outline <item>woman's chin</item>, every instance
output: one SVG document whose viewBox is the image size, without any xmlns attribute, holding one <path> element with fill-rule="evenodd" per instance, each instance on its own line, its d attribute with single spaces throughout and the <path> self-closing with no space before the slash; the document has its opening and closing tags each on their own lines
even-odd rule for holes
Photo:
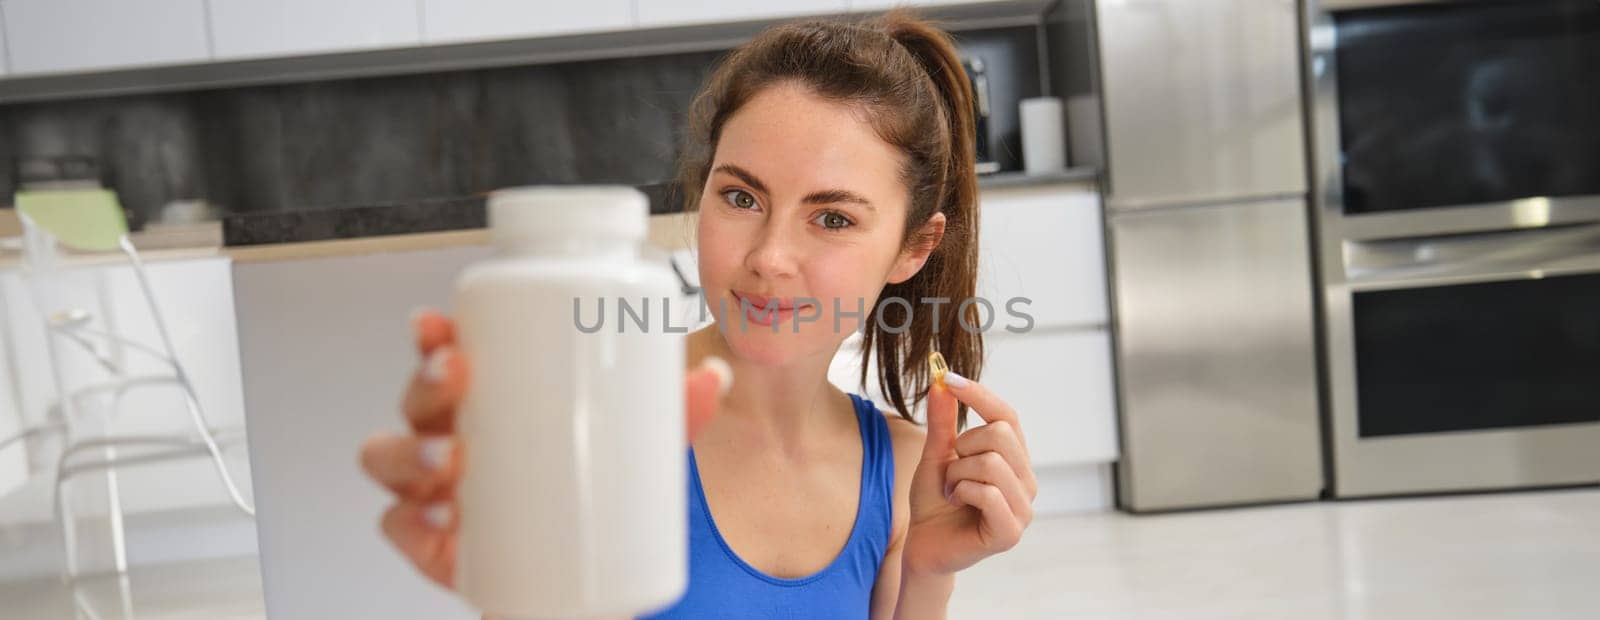
<svg viewBox="0 0 1600 620">
<path fill-rule="evenodd" d="M 724 337 L 730 350 L 741 360 L 763 366 L 785 366 L 802 359 L 837 349 L 838 342 L 823 338 L 826 334 L 816 333 L 813 325 L 802 325 L 798 334 L 792 325 L 786 324 L 779 325 L 776 333 L 771 325 L 750 324 L 742 326 L 736 320 L 724 329 Z"/>
</svg>

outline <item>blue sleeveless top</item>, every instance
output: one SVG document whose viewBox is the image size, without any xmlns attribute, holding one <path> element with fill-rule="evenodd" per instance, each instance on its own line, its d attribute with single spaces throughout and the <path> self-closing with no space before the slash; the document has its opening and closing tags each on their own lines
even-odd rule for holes
<svg viewBox="0 0 1600 620">
<path fill-rule="evenodd" d="M 701 618 L 869 618 L 872 590 L 892 534 L 894 467 L 892 444 L 886 420 L 872 402 L 851 393 L 862 441 L 863 455 L 858 504 L 853 528 L 842 550 L 827 567 L 808 576 L 790 579 L 770 576 L 741 560 L 718 532 L 705 498 L 692 448 L 689 452 L 689 579 L 686 594 L 671 607 L 643 617 L 653 619 Z"/>
</svg>

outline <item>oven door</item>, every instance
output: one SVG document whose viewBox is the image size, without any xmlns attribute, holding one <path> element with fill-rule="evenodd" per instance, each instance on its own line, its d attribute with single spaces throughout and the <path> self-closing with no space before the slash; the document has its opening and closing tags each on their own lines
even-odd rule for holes
<svg viewBox="0 0 1600 620">
<path fill-rule="evenodd" d="M 1326 287 L 1328 351 L 1335 495 L 1354 496 L 1577 484 L 1600 482 L 1600 223 L 1493 232 L 1344 241 L 1340 249 L 1343 279 Z"/>
<path fill-rule="evenodd" d="M 1559 200 L 1600 195 L 1600 1 L 1584 0 L 1381 2 L 1324 2 L 1316 20 L 1318 86 L 1329 101 L 1318 121 L 1330 123 L 1326 144 L 1334 149 L 1326 160 L 1336 167 L 1325 181 L 1336 186 L 1338 212 L 1346 217 L 1497 204 L 1536 196 Z"/>
</svg>

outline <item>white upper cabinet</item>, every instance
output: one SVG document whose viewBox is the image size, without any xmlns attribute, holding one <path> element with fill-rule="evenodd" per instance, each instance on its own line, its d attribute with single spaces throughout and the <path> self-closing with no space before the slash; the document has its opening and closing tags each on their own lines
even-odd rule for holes
<svg viewBox="0 0 1600 620">
<path fill-rule="evenodd" d="M 4 37 L 9 53 L 9 71 L 14 74 L 38 74 L 201 62 L 209 58 L 203 0 L 5 0 L 0 6 L 4 22 Z"/>
<path fill-rule="evenodd" d="M 10 76 L 112 70 L 211 62 L 290 57 L 419 46 L 542 37 L 735 22 L 761 22 L 881 10 L 900 5 L 916 7 L 957 4 L 984 4 L 995 0 L 794 0 L 782 3 L 753 0 L 598 0 L 563 2 L 524 0 L 147 0 L 0 0 L 0 75 Z"/>
<path fill-rule="evenodd" d="M 423 41 L 430 44 L 516 38 L 628 29 L 634 25 L 633 0 L 603 0 L 551 3 L 516 0 L 422 0 Z"/>
<path fill-rule="evenodd" d="M 650 27 L 787 18 L 796 16 L 846 12 L 849 8 L 847 0 L 795 0 L 788 2 L 770 2 L 750 0 L 637 0 L 639 26 Z"/>
<path fill-rule="evenodd" d="M 421 30 L 417 0 L 342 0 L 335 2 L 320 0 L 208 0 L 215 57 L 224 60 L 312 54 L 420 45 Z"/>
</svg>

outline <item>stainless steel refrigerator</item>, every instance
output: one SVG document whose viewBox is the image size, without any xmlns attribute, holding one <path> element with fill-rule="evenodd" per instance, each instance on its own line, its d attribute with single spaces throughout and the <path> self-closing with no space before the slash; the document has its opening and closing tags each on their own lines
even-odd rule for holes
<svg viewBox="0 0 1600 620">
<path fill-rule="evenodd" d="M 1323 487 L 1314 301 L 1308 216 L 1298 8 L 1294 0 L 1100 0 L 1092 6 L 1102 113 L 1109 257 L 1112 278 L 1122 455 L 1117 471 L 1119 505 L 1135 512 L 1316 499 Z"/>
</svg>

